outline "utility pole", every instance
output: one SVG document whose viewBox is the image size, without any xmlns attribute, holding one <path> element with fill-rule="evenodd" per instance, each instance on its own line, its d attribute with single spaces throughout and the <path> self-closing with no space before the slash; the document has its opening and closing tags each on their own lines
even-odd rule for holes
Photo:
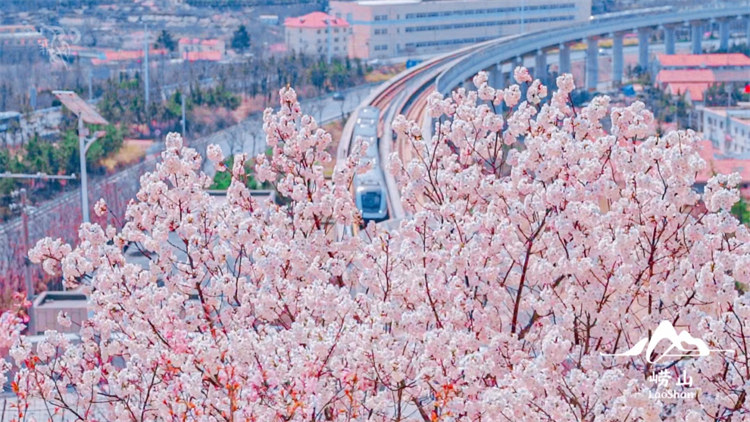
<svg viewBox="0 0 750 422">
<path fill-rule="evenodd" d="M 88 91 L 89 101 L 93 101 L 93 88 L 92 84 L 93 72 L 93 68 L 89 67 L 88 80 Z"/>
<path fill-rule="evenodd" d="M 31 86 L 29 90 L 29 98 L 30 106 L 32 110 L 36 110 L 37 104 L 37 93 L 36 88 L 35 86 Z"/>
<path fill-rule="evenodd" d="M 149 101 L 149 59 L 149 47 L 148 32 L 147 27 L 144 23 L 144 92 L 144 96 L 145 112 L 147 116 L 148 111 Z"/>
<path fill-rule="evenodd" d="M 30 263 L 27 255 L 30 248 L 30 243 L 28 225 L 28 216 L 27 193 L 26 189 L 22 188 L 11 193 L 12 198 L 19 197 L 21 204 L 11 204 L 11 209 L 20 208 L 22 220 L 23 256 L 24 274 L 26 294 L 26 299 L 33 304 L 34 290 L 32 282 Z M 21 179 L 40 179 L 44 180 L 48 179 L 67 180 L 76 179 L 76 174 L 66 175 L 50 175 L 42 173 L 32 174 L 26 174 L 5 172 L 0 174 L 0 178 Z M 29 312 L 29 325 L 28 323 L 29 332 L 33 332 L 32 328 L 35 321 L 33 319 L 33 312 Z"/>
<path fill-rule="evenodd" d="M 327 64 L 331 65 L 332 57 L 332 37 L 331 18 L 329 13 L 326 19 L 327 46 Z"/>
<path fill-rule="evenodd" d="M 728 150 L 733 140 L 731 133 L 731 127 L 732 121 L 730 113 L 732 96 L 733 86 L 730 81 L 730 83 L 725 84 L 725 91 L 727 95 L 727 102 L 725 126 L 725 138 L 724 140 Z"/>
<path fill-rule="evenodd" d="M 181 92 L 181 110 L 182 118 L 181 116 L 182 135 L 183 141 L 185 140 L 186 132 L 186 120 L 185 99 L 185 94 Z"/>
<path fill-rule="evenodd" d="M 86 136 L 89 131 L 85 128 L 82 115 L 79 115 L 78 121 L 79 155 L 81 174 L 81 193 L 82 213 L 83 223 L 90 222 L 87 184 L 86 147 Z"/>
<path fill-rule="evenodd" d="M 28 215 L 27 192 L 25 187 L 11 193 L 12 197 L 19 197 L 20 203 L 15 205 L 20 208 L 22 220 L 22 230 L 24 257 L 24 272 L 26 291 L 26 296 L 28 300 L 32 300 L 34 294 L 29 263 L 26 254 L 30 248 L 28 225 Z M 32 174 L 12 173 L 6 172 L 0 174 L 0 178 L 21 179 L 37 179 L 46 180 L 50 179 L 57 180 L 71 180 L 76 178 L 76 174 L 66 175 L 50 175 L 42 173 Z M 12 204 L 11 208 L 15 208 Z"/>
<path fill-rule="evenodd" d="M 16 208 L 20 209 L 22 221 L 22 233 L 23 241 L 22 245 L 24 254 L 23 258 L 24 260 L 24 273 L 26 292 L 26 298 L 31 301 L 33 297 L 34 291 L 32 283 L 29 262 L 26 255 L 30 247 L 28 227 L 27 193 L 25 187 L 12 192 L 12 197 L 20 197 L 20 204 L 12 204 L 11 208 Z"/>
</svg>

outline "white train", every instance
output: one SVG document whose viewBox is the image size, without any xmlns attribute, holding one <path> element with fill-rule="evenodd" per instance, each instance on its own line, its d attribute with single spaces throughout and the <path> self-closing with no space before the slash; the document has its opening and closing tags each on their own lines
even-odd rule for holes
<svg viewBox="0 0 750 422">
<path fill-rule="evenodd" d="M 357 119 L 352 136 L 353 141 L 363 140 L 369 144 L 364 159 L 369 160 L 373 163 L 372 169 L 363 174 L 359 174 L 354 177 L 354 189 L 356 206 L 360 211 L 365 222 L 370 220 L 381 221 L 388 219 L 387 192 L 379 155 L 377 129 L 380 111 L 377 107 L 368 106 L 363 108 L 358 112 Z"/>
<path fill-rule="evenodd" d="M 662 6 L 660 7 L 644 8 L 615 12 L 600 14 L 591 16 L 590 20 L 597 23 L 616 20 L 619 20 L 632 17 L 647 15 L 662 13 L 667 13 L 675 10 L 674 6 Z"/>
</svg>

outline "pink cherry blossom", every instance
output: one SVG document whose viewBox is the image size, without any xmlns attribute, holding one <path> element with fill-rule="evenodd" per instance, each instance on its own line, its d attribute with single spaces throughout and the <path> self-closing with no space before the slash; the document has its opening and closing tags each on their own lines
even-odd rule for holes
<svg viewBox="0 0 750 422">
<path fill-rule="evenodd" d="M 95 203 L 94 208 L 95 214 L 98 216 L 102 216 L 106 214 L 107 212 L 107 206 L 106 201 L 102 198 L 101 198 Z"/>
<path fill-rule="evenodd" d="M 221 147 L 217 145 L 212 144 L 207 147 L 207 157 L 211 162 L 217 163 L 224 160 L 224 156 Z"/>
<path fill-rule="evenodd" d="M 51 331 L 35 346 L 15 328 L 12 335 L 13 383 L 21 407 L 37 400 L 73 420 L 376 420 L 513 421 L 747 420 L 749 295 L 742 293 L 750 276 L 750 233 L 728 211 L 738 199 L 737 176 L 714 176 L 701 195 L 694 191 L 695 177 L 705 165 L 697 152 L 697 135 L 690 131 L 654 136 L 652 115 L 641 103 L 614 109 L 604 96 L 579 109 L 568 102 L 573 78 L 562 75 L 548 101 L 546 88 L 518 67 L 515 78 L 532 92 L 523 101 L 518 84 L 493 92 L 484 73 L 473 79 L 479 93 L 460 88 L 447 97 L 433 92 L 426 105 L 435 122 L 430 135 L 401 115 L 392 122 L 401 148 L 382 166 L 393 174 L 406 217 L 388 227 L 371 223 L 361 228 L 351 190 L 354 175 L 371 165 L 355 145 L 327 179 L 321 165 L 330 161 L 331 136 L 302 114 L 294 90 L 281 90 L 279 110 L 264 112 L 264 130 L 273 154 L 255 157 L 256 177 L 273 185 L 279 201 L 260 204 L 241 182 L 245 157 L 237 157 L 226 202 L 217 202 L 204 190 L 210 180 L 200 170 L 201 156 L 171 133 L 157 170 L 144 176 L 137 198 L 129 205 L 122 229 L 83 224 L 75 250 L 59 240 L 43 239 L 29 253 L 30 258 L 90 295 L 90 318 L 81 324 L 77 343 Z M 645 355 L 618 357 L 664 321 L 717 349 L 734 351 L 652 364 Z M 648 398 L 657 388 L 647 380 L 651 370 L 688 371 L 701 399 L 670 402 Z M 16 323 L 0 317 L 0 329 Z M 492 108 L 505 100 L 504 111 Z"/>
<path fill-rule="evenodd" d="M 517 66 L 513 72 L 513 76 L 515 80 L 518 84 L 525 83 L 530 83 L 533 79 L 530 74 L 527 68 L 522 66 Z"/>
</svg>

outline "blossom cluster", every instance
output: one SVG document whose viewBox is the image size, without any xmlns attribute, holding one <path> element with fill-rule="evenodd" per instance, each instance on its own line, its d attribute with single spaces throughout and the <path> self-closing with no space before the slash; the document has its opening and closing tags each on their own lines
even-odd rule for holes
<svg viewBox="0 0 750 422">
<path fill-rule="evenodd" d="M 202 157 L 171 133 L 157 170 L 141 178 L 141 190 L 129 206 L 123 229 L 83 224 L 76 249 L 50 239 L 42 240 L 28 255 L 50 271 L 61 271 L 69 285 L 79 285 L 90 296 L 91 318 L 81 324 L 79 344 L 51 331 L 34 350 L 21 335 L 11 353 L 17 368 L 13 384 L 21 402 L 40 398 L 69 418 L 85 420 L 512 420 L 525 421 L 722 420 L 747 418 L 745 392 L 750 386 L 747 342 L 750 301 L 742 290 L 750 278 L 750 233 L 728 211 L 737 198 L 735 177 L 714 177 L 702 196 L 691 189 L 704 164 L 696 151 L 696 134 L 690 131 L 654 136 L 652 115 L 640 103 L 612 108 L 608 97 L 597 97 L 583 109 L 571 105 L 572 76 L 561 75 L 553 92 L 520 67 L 513 72 L 517 84 L 502 88 L 489 86 L 484 72 L 474 79 L 477 92 L 458 89 L 447 98 L 435 92 L 428 99 L 428 114 L 435 119 L 431 135 L 400 115 L 392 128 L 412 152 L 409 161 L 394 155 L 389 162 L 407 217 L 392 231 L 371 224 L 356 236 L 341 228 L 359 223 L 351 192 L 352 178 L 364 165 L 357 153 L 337 163 L 330 180 L 323 173 L 332 137 L 301 111 L 293 89 L 282 89 L 279 112 L 265 111 L 264 128 L 272 154 L 255 157 L 257 179 L 273 183 L 280 201 L 259 203 L 240 180 L 245 158 L 238 159 L 225 203 L 214 202 L 205 190 L 210 180 L 199 171 Z M 693 374 L 701 399 L 674 404 L 653 394 L 645 379 L 654 368 L 646 356 L 618 357 L 609 355 L 626 350 L 665 320 L 728 353 L 667 362 Z M 221 150 L 209 148 L 208 159 L 221 162 Z"/>
</svg>

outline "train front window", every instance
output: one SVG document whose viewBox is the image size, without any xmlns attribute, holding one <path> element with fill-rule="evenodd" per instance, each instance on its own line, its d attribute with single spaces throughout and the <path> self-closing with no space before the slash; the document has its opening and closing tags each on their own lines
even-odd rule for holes
<svg viewBox="0 0 750 422">
<path fill-rule="evenodd" d="M 363 211 L 368 212 L 380 212 L 381 197 L 380 193 L 376 192 L 367 192 L 362 195 L 362 205 Z"/>
</svg>

